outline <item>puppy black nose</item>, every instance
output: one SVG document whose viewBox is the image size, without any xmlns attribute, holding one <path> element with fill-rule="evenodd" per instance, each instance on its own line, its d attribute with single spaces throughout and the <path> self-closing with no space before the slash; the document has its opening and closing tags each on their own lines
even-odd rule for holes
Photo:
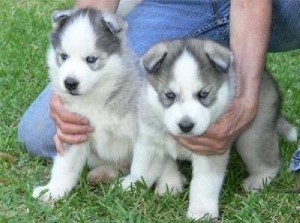
<svg viewBox="0 0 300 223">
<path fill-rule="evenodd" d="M 76 90 L 79 84 L 79 83 L 76 79 L 72 78 L 66 78 L 64 82 L 65 86 L 67 90 L 72 91 Z"/>
<path fill-rule="evenodd" d="M 188 119 L 185 119 L 183 120 L 178 124 L 180 129 L 181 129 L 181 131 L 185 133 L 189 133 L 194 127 L 195 125 L 192 121 Z"/>
</svg>

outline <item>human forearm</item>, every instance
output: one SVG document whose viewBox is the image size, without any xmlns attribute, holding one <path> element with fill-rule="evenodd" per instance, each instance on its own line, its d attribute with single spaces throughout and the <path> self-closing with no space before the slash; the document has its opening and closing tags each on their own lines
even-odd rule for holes
<svg viewBox="0 0 300 223">
<path fill-rule="evenodd" d="M 226 113 L 214 124 L 210 126 L 202 136 L 186 138 L 182 137 L 177 139 L 181 144 L 198 154 L 213 154 L 224 153 L 231 145 L 245 128 L 247 128 L 257 113 L 258 100 L 261 77 L 264 67 L 269 38 L 271 22 L 272 0 L 231 0 L 230 25 L 230 45 L 234 55 L 235 66 L 237 78 L 237 89 L 236 98 L 234 98 Z"/>
<path fill-rule="evenodd" d="M 270 28 L 271 24 L 272 4 L 272 0 L 233 0 L 231 3 L 230 26 L 230 46 L 233 51 L 235 59 L 237 76 L 237 97 L 244 97 L 248 99 L 250 104 L 252 103 L 256 104 L 259 92 L 260 82 L 260 76 L 264 68 L 267 49 L 269 41 Z"/>
<path fill-rule="evenodd" d="M 119 0 L 76 0 L 76 2 L 75 6 L 79 8 L 83 8 L 87 7 L 99 9 L 103 9 L 108 10 L 112 12 L 115 12 L 117 9 L 119 2 Z"/>
</svg>

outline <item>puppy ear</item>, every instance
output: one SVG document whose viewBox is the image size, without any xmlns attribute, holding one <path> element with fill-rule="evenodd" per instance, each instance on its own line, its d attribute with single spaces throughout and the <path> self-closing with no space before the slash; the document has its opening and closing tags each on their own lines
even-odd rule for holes
<svg viewBox="0 0 300 223">
<path fill-rule="evenodd" d="M 54 29 L 56 29 L 60 27 L 68 20 L 70 16 L 74 11 L 75 10 L 57 10 L 52 13 L 52 24 Z"/>
<path fill-rule="evenodd" d="M 205 54 L 212 66 L 216 68 L 218 70 L 223 73 L 227 73 L 233 62 L 233 53 L 228 49 L 224 47 L 219 44 L 214 42 L 208 41 L 204 46 L 206 54 L 205 52 Z"/>
<path fill-rule="evenodd" d="M 119 36 L 120 33 L 124 33 L 127 29 L 127 22 L 124 20 L 119 16 L 111 13 L 106 11 L 102 13 L 102 22 L 105 27 L 115 36 Z"/>
<path fill-rule="evenodd" d="M 146 71 L 150 74 L 154 73 L 158 70 L 165 59 L 167 55 L 168 52 L 167 47 L 165 43 L 160 43 L 151 48 L 142 58 L 142 64 Z"/>
</svg>

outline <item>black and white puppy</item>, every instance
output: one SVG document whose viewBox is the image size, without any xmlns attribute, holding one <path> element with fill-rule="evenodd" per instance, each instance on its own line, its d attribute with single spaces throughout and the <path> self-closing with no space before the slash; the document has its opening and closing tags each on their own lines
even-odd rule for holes
<svg viewBox="0 0 300 223">
<path fill-rule="evenodd" d="M 223 182 L 229 157 L 230 150 L 221 155 L 197 155 L 177 143 L 172 136 L 183 136 L 187 137 L 200 135 L 225 112 L 231 100 L 234 96 L 235 82 L 234 62 L 232 52 L 226 48 L 214 42 L 202 40 L 192 39 L 188 40 L 177 40 L 158 44 L 149 50 L 142 58 L 142 63 L 147 73 L 148 81 L 142 93 L 139 109 L 139 134 L 134 150 L 134 155 L 130 175 L 124 178 L 122 184 L 123 188 L 129 188 L 131 184 L 143 178 L 144 182 L 150 187 L 156 181 L 156 191 L 161 194 L 165 192 L 167 188 L 174 193 L 183 189 L 183 179 L 176 165 L 175 159 L 192 160 L 193 174 L 190 186 L 190 195 L 189 206 L 187 214 L 189 218 L 200 219 L 207 214 L 211 217 L 218 217 L 219 213 L 218 206 L 219 195 Z M 277 175 L 280 165 L 280 157 L 278 143 L 278 131 L 291 140 L 297 139 L 296 130 L 279 114 L 280 98 L 276 84 L 269 74 L 263 72 L 260 93 L 258 112 L 255 119 L 237 140 L 237 149 L 244 161 L 249 171 L 249 176 L 244 182 L 244 189 L 249 190 L 261 189 Z"/>
<path fill-rule="evenodd" d="M 89 141 L 76 145 L 65 145 L 65 155 L 58 154 L 55 158 L 50 181 L 47 185 L 35 188 L 32 196 L 44 201 L 56 200 L 70 192 L 77 182 L 81 172 L 86 163 L 93 169 L 89 175 L 90 179 L 97 175 L 104 181 L 117 177 L 120 170 L 124 172 L 128 169 L 131 161 L 133 145 L 137 134 L 137 101 L 138 89 L 141 80 L 138 67 L 138 61 L 127 47 L 125 38 L 126 24 L 120 17 L 110 13 L 89 9 L 81 9 L 55 12 L 53 16 L 54 29 L 51 35 L 51 44 L 47 59 L 51 82 L 54 92 L 61 96 L 67 109 L 82 115 L 88 118 L 95 131 L 89 135 Z"/>
</svg>

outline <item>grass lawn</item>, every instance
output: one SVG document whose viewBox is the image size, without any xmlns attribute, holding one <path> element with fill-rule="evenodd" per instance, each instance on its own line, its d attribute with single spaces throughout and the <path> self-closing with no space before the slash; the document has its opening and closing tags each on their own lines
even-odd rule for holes
<svg viewBox="0 0 300 223">
<path fill-rule="evenodd" d="M 25 110 L 47 84 L 47 72 L 45 64 L 45 54 L 48 44 L 48 34 L 51 29 L 50 16 L 54 9 L 71 7 L 74 1 L 50 0 L 39 1 L 35 0 L 0 0 L 0 7 L 0 223 L 9 222 L 189 222 L 185 217 L 188 204 L 188 188 L 175 199 L 170 194 L 160 197 L 154 194 L 153 190 L 147 190 L 141 185 L 135 192 L 122 192 L 118 186 L 113 189 L 106 185 L 88 186 L 85 179 L 86 170 L 78 186 L 70 196 L 54 204 L 43 204 L 32 198 L 31 194 L 34 187 L 49 180 L 51 161 L 29 156 L 17 141 L 17 126 L 20 119 Z M 299 222 L 300 204 L 300 196 L 289 192 L 295 186 L 295 180 L 293 175 L 288 169 L 290 159 L 297 145 L 280 141 L 283 160 L 283 165 L 280 173 L 273 183 L 260 192 L 252 194 L 244 192 L 241 186 L 242 180 L 247 174 L 243 165 L 238 156 L 233 152 L 227 176 L 221 196 L 220 206 L 221 216 L 221 222 L 283 222 L 294 223 Z M 300 126 L 300 51 L 274 54 L 268 56 L 268 68 L 276 76 L 283 93 L 283 110 L 287 117 L 298 127 Z"/>
</svg>

